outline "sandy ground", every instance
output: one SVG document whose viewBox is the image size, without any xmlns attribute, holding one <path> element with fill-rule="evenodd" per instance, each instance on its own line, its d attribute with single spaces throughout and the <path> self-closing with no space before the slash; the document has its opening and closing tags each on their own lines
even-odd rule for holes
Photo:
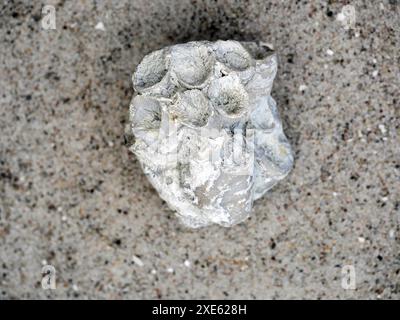
<svg viewBox="0 0 400 320">
<path fill-rule="evenodd" d="M 117 298 L 284 299 L 303 298 L 320 299 L 337 298 L 400 299 L 400 93 L 400 1 L 242 1 L 85 1 L 26 1 L 1 1 L 0 11 L 0 299 L 21 298 Z M 199 39 L 261 40 L 273 44 L 280 58 L 280 64 L 273 92 L 283 119 L 285 131 L 295 151 L 295 166 L 290 175 L 256 204 L 251 219 L 230 229 L 214 226 L 194 231 L 184 228 L 147 181 L 134 155 L 128 151 L 124 135 L 132 93 L 131 74 L 144 55 L 163 46 Z M 56 290 L 42 290 L 42 266 L 48 264 L 56 268 Z M 50 3 L 56 8 L 56 30 L 42 28 L 42 7 Z M 355 271 L 356 289 L 347 291 L 342 285 L 342 268 L 347 265 Z M 337 19 L 346 3 L 355 9 L 356 23 L 345 24 Z"/>
</svg>

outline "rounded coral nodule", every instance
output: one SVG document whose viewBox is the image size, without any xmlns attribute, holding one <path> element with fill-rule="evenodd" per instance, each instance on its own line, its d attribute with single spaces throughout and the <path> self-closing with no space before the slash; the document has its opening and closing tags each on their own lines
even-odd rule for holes
<svg viewBox="0 0 400 320">
<path fill-rule="evenodd" d="M 233 70 L 242 71 L 249 67 L 253 64 L 253 60 L 248 52 L 239 42 L 235 41 L 222 41 L 220 40 L 215 43 L 213 47 L 217 60 L 221 62 Z"/>
<path fill-rule="evenodd" d="M 133 80 L 133 84 L 135 89 L 140 92 L 145 89 L 155 85 L 161 81 L 167 72 L 167 67 L 165 58 L 165 54 L 164 50 L 159 50 L 154 52 L 153 52 L 146 56 L 144 58 L 137 68 L 136 72 L 134 73 Z"/>
<path fill-rule="evenodd" d="M 249 98 L 247 93 L 244 87 L 237 76 L 233 76 L 229 75 L 212 81 L 208 90 L 208 95 L 213 105 L 217 111 L 221 113 L 230 117 L 240 117 L 248 110 L 249 102 Z"/>
<path fill-rule="evenodd" d="M 203 93 L 203 92 L 197 89 L 192 89 L 176 95 L 176 101 L 170 105 L 169 109 L 169 113 L 175 118 L 175 117 L 184 124 L 191 126 L 198 127 L 202 127 L 207 124 L 207 122 L 211 113 L 211 109 L 210 104 L 207 98 Z"/>
<path fill-rule="evenodd" d="M 132 129 L 145 130 L 157 130 L 160 128 L 161 118 L 161 108 L 160 104 L 157 100 L 147 96 L 136 96 L 133 100 L 131 105 L 130 118 L 132 125 Z"/>
<path fill-rule="evenodd" d="M 212 70 L 214 59 L 212 52 L 207 46 L 200 44 L 189 43 L 187 44 L 174 46 L 171 50 L 171 71 L 181 85 L 188 88 L 198 88 L 202 86 L 208 77 Z"/>
</svg>

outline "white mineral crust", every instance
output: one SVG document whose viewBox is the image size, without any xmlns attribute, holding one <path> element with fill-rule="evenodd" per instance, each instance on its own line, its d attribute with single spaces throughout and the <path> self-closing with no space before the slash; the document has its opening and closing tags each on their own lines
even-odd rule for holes
<svg viewBox="0 0 400 320">
<path fill-rule="evenodd" d="M 194 228 L 205 226 L 214 223 L 228 227 L 243 221 L 250 215 L 253 203 L 289 173 L 293 164 L 293 155 L 289 144 L 284 134 L 276 104 L 270 94 L 277 67 L 277 56 L 267 47 L 254 42 L 221 41 L 213 42 L 200 41 L 171 46 L 151 53 L 144 57 L 133 76 L 133 84 L 136 92 L 130 106 L 130 122 L 135 141 L 131 148 L 138 158 L 146 175 L 160 195 L 186 226 Z"/>
</svg>

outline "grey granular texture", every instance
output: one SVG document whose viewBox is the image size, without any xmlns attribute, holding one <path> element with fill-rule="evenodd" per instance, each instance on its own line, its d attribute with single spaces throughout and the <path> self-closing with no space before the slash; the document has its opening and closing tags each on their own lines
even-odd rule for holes
<svg viewBox="0 0 400 320">
<path fill-rule="evenodd" d="M 128 299 L 241 298 L 246 299 L 335 298 L 400 299 L 400 293 L 400 90 L 400 1 L 165 1 L 50 1 L 2 1 L 0 8 L 0 299 L 21 298 L 91 298 Z M 295 165 L 288 177 L 255 203 L 252 218 L 230 229 L 213 226 L 196 230 L 185 229 L 177 220 L 146 179 L 137 160 L 127 147 L 132 143 L 124 133 L 132 90 L 131 75 L 145 55 L 163 47 L 194 40 L 213 40 L 230 39 L 241 41 L 260 40 L 273 45 L 279 57 L 279 67 L 272 91 L 280 112 L 285 132 L 293 148 Z M 48 263 L 56 268 L 57 290 L 42 290 L 41 267 Z M 56 9 L 56 30 L 44 30 L 41 23 L 43 4 L 53 4 Z M 342 289 L 342 267 L 352 264 L 356 275 L 356 290 Z M 348 30 L 337 18 L 344 5 L 354 6 L 356 22 Z"/>
</svg>

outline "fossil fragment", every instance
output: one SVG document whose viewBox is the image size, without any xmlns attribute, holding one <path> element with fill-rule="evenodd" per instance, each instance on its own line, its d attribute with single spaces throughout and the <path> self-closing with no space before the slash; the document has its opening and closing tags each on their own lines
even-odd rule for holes
<svg viewBox="0 0 400 320">
<path fill-rule="evenodd" d="M 277 67 L 277 56 L 267 47 L 255 42 L 220 41 L 214 42 L 200 41 L 171 46 L 151 53 L 142 60 L 133 76 L 133 83 L 136 94 L 130 105 L 131 131 L 136 139 L 131 149 L 137 156 L 145 173 L 155 188 L 186 226 L 195 228 L 215 223 L 224 226 L 231 226 L 244 220 L 250 215 L 253 203 L 289 173 L 293 164 L 292 150 L 283 132 L 276 104 L 270 94 Z"/>
</svg>

